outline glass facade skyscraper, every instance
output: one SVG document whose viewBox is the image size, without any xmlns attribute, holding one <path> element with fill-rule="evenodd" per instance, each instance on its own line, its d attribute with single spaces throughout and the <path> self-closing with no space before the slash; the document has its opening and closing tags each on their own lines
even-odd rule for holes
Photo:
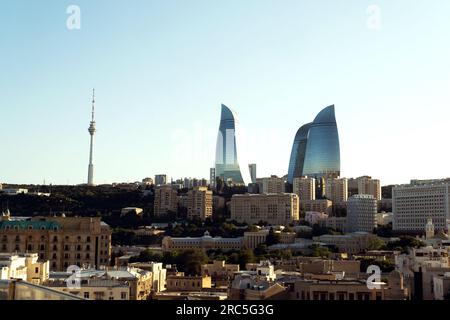
<svg viewBox="0 0 450 320">
<path fill-rule="evenodd" d="M 245 184 L 239 165 L 236 142 L 236 124 L 235 117 L 231 109 L 222 104 L 221 117 L 217 141 L 216 150 L 215 172 L 216 176 L 222 178 L 224 182 L 235 184 Z"/>
<path fill-rule="evenodd" d="M 316 117 L 313 122 L 302 126 L 298 131 L 294 140 L 289 166 L 288 175 L 288 180 L 291 184 L 295 177 L 307 176 L 319 178 L 326 177 L 336 177 L 340 176 L 340 151 L 339 138 L 335 115 L 335 106 L 331 105 L 320 112 Z"/>
</svg>

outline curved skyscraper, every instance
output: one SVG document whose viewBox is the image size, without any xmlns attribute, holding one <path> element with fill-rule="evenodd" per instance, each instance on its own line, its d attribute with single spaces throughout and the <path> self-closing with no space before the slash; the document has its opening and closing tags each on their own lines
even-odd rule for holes
<svg viewBox="0 0 450 320">
<path fill-rule="evenodd" d="M 288 173 L 288 180 L 291 184 L 294 177 L 301 177 L 302 175 L 305 156 L 307 142 L 309 130 L 311 124 L 310 123 L 303 126 L 298 130 L 294 140 L 294 143 L 292 148 L 289 166 Z"/>
<path fill-rule="evenodd" d="M 221 117 L 217 141 L 216 150 L 215 171 L 216 177 L 221 177 L 224 182 L 230 182 L 233 184 L 246 184 L 246 183 L 241 172 L 238 160 L 238 155 L 236 141 L 236 121 L 235 116 L 230 108 L 222 104 Z"/>
<path fill-rule="evenodd" d="M 335 116 L 335 109 L 333 104 L 320 112 L 316 117 L 313 122 L 305 125 L 300 128 L 295 138 L 290 160 L 288 176 L 288 181 L 292 184 L 294 177 L 309 176 L 318 178 L 323 177 L 336 177 L 340 176 L 340 151 L 338 131 Z"/>
</svg>

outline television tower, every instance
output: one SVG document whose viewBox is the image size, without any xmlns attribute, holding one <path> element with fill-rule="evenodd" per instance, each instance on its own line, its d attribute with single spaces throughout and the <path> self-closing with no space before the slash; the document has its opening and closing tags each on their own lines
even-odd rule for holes
<svg viewBox="0 0 450 320">
<path fill-rule="evenodd" d="M 93 89 L 92 100 L 92 116 L 89 129 L 88 129 L 90 136 L 90 154 L 89 161 L 88 174 L 88 178 L 87 185 L 90 186 L 94 186 L 94 180 L 93 182 L 94 175 L 93 154 L 93 149 L 94 135 L 96 131 L 95 124 L 96 126 L 95 117 L 94 119 L 95 105 L 95 89 Z"/>
</svg>

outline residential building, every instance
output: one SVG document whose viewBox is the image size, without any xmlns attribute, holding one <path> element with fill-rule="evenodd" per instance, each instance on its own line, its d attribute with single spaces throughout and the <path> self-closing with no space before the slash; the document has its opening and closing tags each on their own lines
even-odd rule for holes
<svg viewBox="0 0 450 320">
<path fill-rule="evenodd" d="M 285 191 L 285 182 L 283 178 L 280 178 L 276 176 L 272 176 L 270 177 L 263 178 L 259 178 L 255 181 L 258 183 L 259 189 L 259 193 L 261 194 L 276 193 L 274 194 L 280 193 L 284 193 Z"/>
<path fill-rule="evenodd" d="M 376 179 L 372 179 L 372 178 L 367 176 L 363 176 L 356 179 L 357 180 L 358 188 L 358 194 L 372 195 L 377 201 L 381 200 L 382 197 L 381 192 L 381 185 L 380 180 Z"/>
<path fill-rule="evenodd" d="M 48 260 L 42 261 L 38 259 L 38 254 L 34 253 L 18 254 L 14 254 L 0 253 L 0 280 L 16 279 L 20 279 L 27 282 L 39 285 L 46 281 L 48 279 L 50 262 Z"/>
<path fill-rule="evenodd" d="M 261 221 L 264 221 L 273 225 L 286 225 L 299 220 L 299 200 L 296 194 L 286 194 L 255 194 L 233 195 L 231 201 L 230 210 L 231 208 L 231 219 L 240 223 L 255 224 Z"/>
<path fill-rule="evenodd" d="M 347 232 L 353 232 L 362 231 L 371 233 L 377 226 L 377 200 L 371 195 L 361 194 L 357 194 L 359 195 L 354 195 L 348 199 L 347 208 Z"/>
<path fill-rule="evenodd" d="M 293 179 L 293 193 L 297 194 L 299 197 L 300 203 L 301 203 L 306 200 L 307 201 L 315 200 L 316 195 L 315 193 L 316 189 L 315 180 L 314 178 L 306 177 L 297 177 Z"/>
<path fill-rule="evenodd" d="M 213 208 L 213 192 L 209 190 L 205 187 L 195 187 L 194 189 L 189 191 L 188 194 L 187 215 L 189 219 L 200 218 L 198 219 L 204 220 L 208 218 L 212 218 Z"/>
<path fill-rule="evenodd" d="M 16 220 L 9 215 L 4 215 L 0 224 L 0 252 L 10 253 L 13 252 L 37 252 L 40 260 L 50 260 L 50 270 L 65 270 L 71 265 L 98 267 L 108 265 L 111 257 L 111 228 L 98 217 L 34 217 L 23 220 Z"/>
<path fill-rule="evenodd" d="M 233 279 L 236 272 L 239 272 L 239 264 L 226 264 L 224 260 L 219 260 L 221 261 L 214 260 L 212 264 L 205 264 L 201 266 L 201 274 L 203 277 L 210 276 L 212 280 L 212 282 L 217 284 L 221 282 L 226 282 Z"/>
<path fill-rule="evenodd" d="M 327 199 L 318 199 L 314 200 L 306 200 L 300 201 L 301 210 L 303 211 L 320 212 L 321 212 L 325 213 L 329 215 L 332 213 L 332 201 Z"/>
<path fill-rule="evenodd" d="M 171 292 L 188 291 L 201 291 L 205 289 L 210 289 L 212 284 L 211 277 L 209 276 L 186 276 L 183 274 L 179 275 L 171 275 L 167 277 L 167 291 Z"/>
<path fill-rule="evenodd" d="M 343 204 L 347 201 L 348 197 L 348 182 L 346 178 L 327 178 L 325 182 L 325 194 L 326 198 L 330 199 L 333 203 L 339 205 Z"/>
<path fill-rule="evenodd" d="M 164 216 L 168 214 L 176 214 L 178 210 L 178 192 L 173 187 L 168 185 L 158 186 L 155 188 L 154 209 L 154 215 L 158 217 Z"/>
</svg>

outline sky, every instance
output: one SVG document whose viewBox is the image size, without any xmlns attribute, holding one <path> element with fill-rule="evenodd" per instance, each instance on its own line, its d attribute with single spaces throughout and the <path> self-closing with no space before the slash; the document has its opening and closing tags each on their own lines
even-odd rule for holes
<svg viewBox="0 0 450 320">
<path fill-rule="evenodd" d="M 286 174 L 294 136 L 300 126 L 311 121 L 320 110 L 331 104 L 335 104 L 341 150 L 341 175 L 345 177 L 368 175 L 380 179 L 383 185 L 407 182 L 411 179 L 445 178 L 450 176 L 449 150 L 450 88 L 450 0 L 382 0 L 376 1 L 354 0 L 339 1 L 325 0 L 226 0 L 70 0 L 1 0 L 0 9 L 0 183 L 77 184 L 86 182 L 89 156 L 89 128 L 92 87 L 96 89 L 96 129 L 94 158 L 96 183 L 131 182 L 163 173 L 174 178 L 188 177 L 209 178 L 209 168 L 214 166 L 215 147 L 222 103 L 236 111 L 244 139 L 237 149 L 245 151 L 248 162 L 256 163 L 259 177 Z M 80 15 L 68 9 L 71 4 L 79 7 Z M 247 164 L 241 162 L 241 170 L 247 170 Z"/>
</svg>

